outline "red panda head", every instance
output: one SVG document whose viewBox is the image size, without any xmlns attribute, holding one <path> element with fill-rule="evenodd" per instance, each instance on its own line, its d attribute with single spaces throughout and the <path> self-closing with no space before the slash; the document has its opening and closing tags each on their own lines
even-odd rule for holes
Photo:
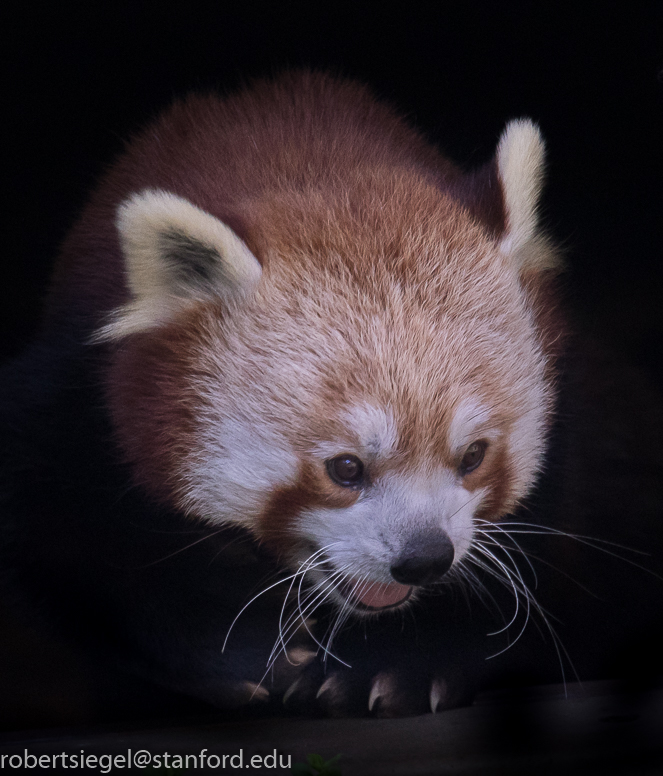
<svg viewBox="0 0 663 776">
<path fill-rule="evenodd" d="M 529 492 L 542 466 L 553 393 L 535 289 L 555 263 L 554 254 L 537 232 L 536 209 L 542 174 L 543 146 L 536 127 L 521 120 L 506 127 L 495 161 L 503 209 L 503 229 L 488 231 L 452 194 L 408 169 L 357 168 L 333 192 L 311 185 L 247 200 L 240 208 L 247 227 L 243 242 L 226 223 L 175 194 L 155 189 L 138 191 L 120 206 L 117 219 L 131 298 L 111 316 L 98 338 L 116 342 L 108 381 L 111 406 L 120 441 L 140 483 L 181 510 L 213 524 L 242 525 L 294 569 L 305 568 L 329 598 L 360 611 L 395 606 L 407 600 L 414 589 L 437 581 L 470 554 L 478 524 L 505 516 Z"/>
</svg>

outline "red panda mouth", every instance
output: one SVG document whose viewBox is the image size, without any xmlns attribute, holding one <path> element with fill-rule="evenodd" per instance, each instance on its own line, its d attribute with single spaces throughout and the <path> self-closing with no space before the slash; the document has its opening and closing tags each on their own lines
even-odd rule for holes
<svg viewBox="0 0 663 776">
<path fill-rule="evenodd" d="M 391 583 L 383 583 L 377 582 L 371 583 L 347 577 L 338 589 L 353 606 L 365 610 L 374 611 L 394 608 L 406 602 L 410 597 L 413 591 L 413 587 L 395 582 Z"/>
</svg>

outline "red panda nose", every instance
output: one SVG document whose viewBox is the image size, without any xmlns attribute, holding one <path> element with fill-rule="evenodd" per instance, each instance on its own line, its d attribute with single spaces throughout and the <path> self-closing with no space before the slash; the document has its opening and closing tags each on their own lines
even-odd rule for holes
<svg viewBox="0 0 663 776">
<path fill-rule="evenodd" d="M 400 584 L 422 586 L 431 584 L 440 580 L 450 570 L 454 556 L 454 547 L 448 536 L 444 533 L 437 533 L 433 535 L 426 534 L 408 542 L 400 556 L 390 569 L 392 577 Z"/>
</svg>

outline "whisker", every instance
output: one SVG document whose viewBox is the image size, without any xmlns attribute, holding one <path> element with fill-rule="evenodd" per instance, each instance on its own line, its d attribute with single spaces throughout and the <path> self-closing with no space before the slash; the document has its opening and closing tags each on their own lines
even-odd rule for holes
<svg viewBox="0 0 663 776">
<path fill-rule="evenodd" d="M 308 591 L 304 600 L 300 602 L 298 606 L 288 617 L 284 625 L 280 625 L 279 637 L 272 650 L 267 662 L 271 666 L 282 651 L 287 655 L 286 646 L 289 640 L 300 626 L 300 620 L 310 635 L 312 635 L 306 624 L 307 612 L 314 609 L 320 599 L 324 599 L 330 587 L 327 583 L 327 578 L 318 582 Z M 300 573 L 300 579 L 298 587 L 302 585 L 304 577 L 304 573 L 315 566 L 311 566 Z M 324 561 L 314 565 L 322 565 Z M 294 579 L 289 592 L 294 585 Z"/>
<path fill-rule="evenodd" d="M 535 569 L 528 556 L 519 544 L 504 527 L 498 524 L 490 524 L 492 528 L 497 529 L 501 535 L 506 536 L 514 545 L 515 549 L 519 551 L 528 564 L 534 577 L 535 583 L 535 590 L 538 586 L 538 578 Z M 480 530 L 483 536 L 493 532 L 485 528 L 481 528 Z"/>
<path fill-rule="evenodd" d="M 481 554 L 490 559 L 504 572 L 505 576 L 514 592 L 514 596 L 516 605 L 515 611 L 510 621 L 501 630 L 486 634 L 490 636 L 497 635 L 505 631 L 514 623 L 518 615 L 520 608 L 520 598 L 518 589 L 508 568 L 505 564 L 498 559 L 496 555 L 485 547 L 480 542 L 476 542 L 476 548 Z"/>
<path fill-rule="evenodd" d="M 306 621 L 308 612 L 313 610 L 321 600 L 325 599 L 330 591 L 335 588 L 335 581 L 343 577 L 346 571 L 345 567 L 336 571 L 331 575 L 318 582 L 314 587 L 307 592 L 306 597 L 302 600 L 302 588 L 306 573 L 314 565 L 310 561 L 307 565 L 303 564 L 298 573 L 299 581 L 297 592 L 297 610 L 291 614 L 280 632 L 279 637 L 268 659 L 268 670 L 273 666 L 279 654 L 283 651 L 287 656 L 286 645 L 296 629 L 298 620 L 302 622 L 312 640 L 327 653 L 331 654 L 309 629 Z M 340 662 L 347 666 L 340 658 L 332 654 Z M 315 566 L 321 565 L 325 561 L 320 561 Z M 328 545 L 324 550 L 333 545 Z"/>
<path fill-rule="evenodd" d="M 509 521 L 498 524 L 503 528 L 507 528 L 510 526 L 516 526 L 519 530 L 508 530 L 509 534 L 514 533 L 520 534 L 541 535 L 557 535 L 576 540 L 581 543 L 584 543 L 600 551 L 605 551 L 603 547 L 597 546 L 602 544 L 620 549 L 640 555 L 650 557 L 651 553 L 598 537 L 589 536 L 567 532 L 548 526 L 524 522 Z M 481 521 L 487 523 L 490 528 L 497 527 L 498 523 L 493 523 L 489 521 Z M 617 555 L 617 557 L 628 562 L 628 560 Z M 521 527 L 528 530 L 520 530 Z"/>
<path fill-rule="evenodd" d="M 203 542 L 218 535 L 218 534 L 223 532 L 224 528 L 219 528 L 218 530 L 207 534 L 184 546 L 164 556 L 136 568 L 143 569 L 157 565 Z M 228 543 L 227 548 L 238 539 L 234 539 L 233 541 Z"/>
<path fill-rule="evenodd" d="M 305 561 L 301 564 L 296 575 L 292 579 L 289 587 L 284 599 L 279 618 L 279 639 L 281 642 L 283 651 L 287 657 L 286 643 L 283 639 L 283 617 L 286 606 L 297 576 L 301 575 L 301 580 L 303 581 L 305 574 L 313 568 L 323 564 L 324 560 L 314 563 L 315 560 L 325 553 L 328 549 L 336 543 L 332 543 L 320 549 L 314 553 Z M 275 648 L 274 647 L 268 659 L 268 664 L 272 657 Z M 288 629 L 290 618 L 285 627 Z"/>
<path fill-rule="evenodd" d="M 352 607 L 350 603 L 350 598 L 356 595 L 358 590 L 363 590 L 369 578 L 367 574 L 361 579 L 356 581 L 349 593 L 345 598 L 342 606 L 337 615 L 329 636 L 326 643 L 327 650 L 330 650 L 336 634 L 350 617 L 352 611 Z M 323 659 L 325 663 L 328 657 L 326 652 Z"/>
<path fill-rule="evenodd" d="M 324 659 L 326 662 L 327 656 L 331 656 L 338 660 L 343 665 L 349 668 L 352 667 L 337 656 L 330 652 L 310 631 L 307 626 L 305 626 L 314 642 L 323 650 L 324 655 Z M 326 594 L 329 590 L 337 588 L 333 581 L 336 579 L 341 579 L 345 574 L 346 567 L 337 571 L 325 580 L 327 584 L 323 594 Z M 300 602 L 300 595 L 297 600 L 299 610 L 303 618 Z M 301 582 L 298 590 L 301 591 Z"/>
<path fill-rule="evenodd" d="M 239 618 L 248 607 L 260 597 L 277 586 L 295 578 L 302 573 L 302 567 L 304 567 L 309 560 L 308 559 L 302 563 L 296 572 L 276 581 L 262 590 L 254 596 L 242 607 L 233 620 L 229 628 L 223 643 L 221 652 L 223 653 L 226 647 L 228 639 L 233 628 Z M 325 550 L 323 549 L 313 554 L 313 557 L 318 555 Z"/>
<path fill-rule="evenodd" d="M 481 520 L 478 527 L 478 537 L 474 544 L 474 553 L 467 554 L 468 560 L 512 591 L 516 600 L 516 611 L 508 624 L 504 628 L 486 635 L 496 635 L 505 631 L 515 622 L 519 606 L 519 598 L 523 595 L 525 607 L 525 621 L 516 638 L 500 651 L 487 657 L 487 659 L 495 658 L 514 646 L 522 636 L 531 617 L 532 608 L 536 611 L 551 636 L 558 660 L 566 695 L 567 689 L 565 658 L 579 682 L 579 677 L 569 654 L 555 629 L 550 622 L 551 616 L 539 603 L 527 585 L 513 556 L 503 541 L 494 540 L 491 536 L 498 536 L 509 541 L 528 564 L 536 584 L 537 576 L 529 555 L 511 535 L 512 533 L 565 535 L 572 539 L 578 537 L 553 529 L 549 530 L 545 527 L 513 522 L 497 524 Z M 605 552 L 604 548 L 596 546 L 589 537 L 580 537 L 591 547 Z M 506 556 L 506 560 L 501 560 L 490 547 L 500 551 Z M 476 553 L 484 557 L 485 561 L 480 560 Z M 494 564 L 496 568 L 491 568 L 487 561 Z M 511 526 L 515 526 L 516 530 L 510 530 Z"/>
<path fill-rule="evenodd" d="M 462 582 L 468 584 L 471 590 L 488 609 L 488 606 L 485 599 L 488 598 L 501 617 L 503 622 L 506 622 L 506 618 L 495 598 L 487 587 L 481 581 L 470 566 L 471 559 L 466 556 L 454 570 L 457 568 Z M 467 599 L 468 607 L 470 604 L 469 598 Z"/>
</svg>

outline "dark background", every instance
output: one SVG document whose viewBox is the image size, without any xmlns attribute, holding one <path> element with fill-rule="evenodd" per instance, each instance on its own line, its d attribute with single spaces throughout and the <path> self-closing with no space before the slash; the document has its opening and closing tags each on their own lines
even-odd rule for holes
<svg viewBox="0 0 663 776">
<path fill-rule="evenodd" d="M 661 184 L 663 169 L 663 15 L 661 3 L 584 3 L 580 4 L 407 2 L 392 6 L 385 3 L 246 2 L 164 3 L 137 1 L 108 3 L 5 4 L 2 47 L 5 60 L 3 127 L 4 248 L 0 262 L 0 359 L 17 353 L 34 331 L 58 246 L 98 175 L 113 159 L 128 136 L 175 97 L 190 90 L 234 88 L 244 78 L 298 65 L 328 68 L 369 82 L 379 94 L 395 103 L 454 159 L 469 169 L 489 159 L 506 120 L 526 115 L 539 122 L 548 143 L 548 184 L 544 199 L 544 222 L 566 249 L 569 266 L 568 288 L 588 326 L 626 350 L 656 381 L 662 381 L 663 314 L 661 310 Z"/>
</svg>

